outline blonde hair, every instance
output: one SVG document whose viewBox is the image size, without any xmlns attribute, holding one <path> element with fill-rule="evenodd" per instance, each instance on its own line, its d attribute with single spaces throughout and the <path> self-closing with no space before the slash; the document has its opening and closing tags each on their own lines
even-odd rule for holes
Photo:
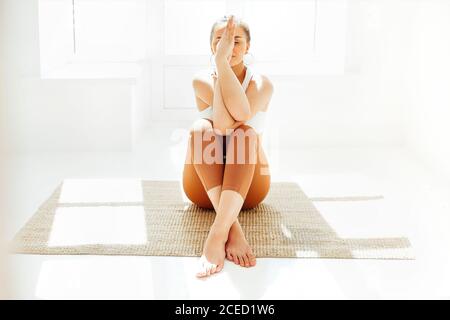
<svg viewBox="0 0 450 320">
<path fill-rule="evenodd" d="M 247 42 L 250 42 L 251 38 L 250 34 L 250 30 L 248 24 L 240 18 L 237 18 L 235 15 L 234 19 L 236 26 L 237 27 L 241 27 L 244 31 L 246 36 Z M 217 26 L 225 23 L 226 24 L 230 16 L 223 16 L 215 21 L 211 29 L 210 36 L 210 45 L 212 42 L 215 30 Z"/>
</svg>

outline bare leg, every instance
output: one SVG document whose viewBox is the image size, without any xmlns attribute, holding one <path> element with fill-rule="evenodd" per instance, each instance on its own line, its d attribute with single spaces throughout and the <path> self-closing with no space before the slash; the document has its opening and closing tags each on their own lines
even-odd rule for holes
<svg viewBox="0 0 450 320">
<path fill-rule="evenodd" d="M 211 275 L 222 270 L 225 258 L 225 245 L 227 241 L 230 228 L 234 221 L 236 220 L 244 201 L 239 193 L 231 190 L 222 190 L 220 197 L 216 217 L 204 245 L 203 254 L 200 260 L 200 265 L 197 273 L 197 277 L 202 277 Z"/>
<path fill-rule="evenodd" d="M 203 254 L 200 260 L 201 264 L 200 269 L 197 273 L 197 277 L 207 276 L 220 271 L 223 267 L 225 256 L 225 247 L 231 227 L 235 223 L 240 212 L 250 185 L 254 171 L 256 160 L 256 151 L 257 141 L 251 139 L 247 146 L 244 139 L 239 142 L 238 135 L 243 135 L 242 129 L 240 132 L 232 134 L 230 145 L 227 149 L 227 155 L 234 153 L 233 157 L 227 157 L 227 161 L 224 174 L 224 182 L 219 200 L 216 217 L 204 245 Z M 243 266 L 254 264 L 254 257 L 249 259 L 246 249 L 245 255 L 235 252 L 237 258 L 241 257 Z M 243 249 L 242 238 L 235 237 L 233 248 L 237 248 L 239 243 L 239 249 Z M 245 155 L 244 163 L 242 160 L 234 160 L 237 156 L 238 152 Z M 234 233 L 234 234 L 243 236 L 243 233 Z M 237 231 L 243 231 L 238 228 Z M 246 126 L 242 128 L 250 128 Z"/>
<path fill-rule="evenodd" d="M 207 193 L 213 205 L 216 212 L 218 212 L 218 207 L 221 193 L 222 189 L 222 185 L 219 185 L 207 191 Z"/>
<path fill-rule="evenodd" d="M 251 267 L 256 265 L 256 258 L 253 252 L 246 239 L 241 226 L 238 219 L 233 223 L 230 229 L 226 246 L 226 258 L 234 263 L 243 267 Z"/>
<path fill-rule="evenodd" d="M 208 148 L 217 144 L 216 140 L 220 137 L 213 134 L 213 125 L 211 120 L 207 119 L 199 119 L 192 125 L 188 146 L 187 156 L 185 161 L 191 163 L 195 169 L 200 180 L 208 196 L 216 211 L 218 206 L 218 200 L 220 196 L 221 189 L 223 178 L 223 168 L 224 164 L 217 161 L 216 157 L 223 157 L 220 154 L 211 159 L 208 158 L 208 163 L 205 158 L 209 156 L 207 152 Z M 212 138 L 215 142 L 210 142 Z M 213 163 L 209 161 L 214 160 Z"/>
<path fill-rule="evenodd" d="M 241 226 L 237 218 L 230 228 L 227 240 L 225 247 L 226 254 L 226 258 L 234 263 L 243 267 L 251 267 L 256 265 L 256 258 L 253 252 L 246 239 Z M 211 200 L 217 213 L 220 197 L 221 190 L 221 186 L 211 189 L 208 193 Z"/>
</svg>

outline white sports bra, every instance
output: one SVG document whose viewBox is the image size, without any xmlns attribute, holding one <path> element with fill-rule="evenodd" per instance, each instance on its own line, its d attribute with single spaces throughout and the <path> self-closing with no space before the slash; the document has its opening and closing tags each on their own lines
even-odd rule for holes
<svg viewBox="0 0 450 320">
<path fill-rule="evenodd" d="M 259 134 L 263 132 L 265 125 L 266 115 L 266 111 L 258 111 L 253 117 L 245 122 L 246 125 L 253 127 L 255 131 Z M 247 66 L 247 68 L 244 80 L 242 85 L 244 89 L 244 93 L 247 89 L 253 74 L 253 70 Z M 209 106 L 203 110 L 199 112 L 201 118 L 206 118 L 212 120 L 213 113 L 212 106 Z"/>
</svg>

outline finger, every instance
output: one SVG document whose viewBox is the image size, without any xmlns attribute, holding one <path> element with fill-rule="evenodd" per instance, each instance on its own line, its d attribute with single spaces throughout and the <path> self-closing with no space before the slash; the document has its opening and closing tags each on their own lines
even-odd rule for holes
<svg viewBox="0 0 450 320">
<path fill-rule="evenodd" d="M 230 30 L 231 30 L 232 24 L 233 24 L 233 20 L 232 17 L 230 17 L 227 22 L 227 29 Z"/>
<path fill-rule="evenodd" d="M 233 23 L 230 29 L 230 33 L 229 31 L 231 37 L 234 39 L 235 31 L 236 27 L 235 29 L 235 24 Z"/>
<path fill-rule="evenodd" d="M 230 28 L 227 32 L 228 38 L 229 40 L 234 39 L 234 29 L 235 28 L 231 27 Z"/>
</svg>

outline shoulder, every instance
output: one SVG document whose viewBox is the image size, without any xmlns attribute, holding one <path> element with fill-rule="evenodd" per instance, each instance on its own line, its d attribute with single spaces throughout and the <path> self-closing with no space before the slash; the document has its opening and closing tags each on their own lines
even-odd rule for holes
<svg viewBox="0 0 450 320">
<path fill-rule="evenodd" d="M 195 93 L 196 101 L 199 111 L 202 111 L 209 106 L 212 105 L 214 90 L 213 91 L 214 85 L 214 81 L 210 73 L 207 69 L 206 70 L 202 70 L 193 75 L 192 84 Z"/>
<path fill-rule="evenodd" d="M 192 84 L 194 87 L 194 89 L 201 89 L 199 90 L 206 89 L 213 89 L 213 78 L 209 69 L 203 69 L 194 74 L 194 75 L 192 79 Z"/>
<path fill-rule="evenodd" d="M 249 90 L 251 90 L 254 92 L 262 93 L 267 94 L 272 94 L 274 89 L 274 87 L 272 81 L 265 75 L 257 73 L 255 73 L 252 77 L 251 81 L 249 83 Z"/>
<path fill-rule="evenodd" d="M 260 106 L 259 110 L 265 111 L 267 110 L 269 103 L 273 94 L 274 88 L 272 81 L 265 75 L 257 73 L 255 73 L 249 83 L 249 86 L 247 91 L 247 95 L 250 100 L 255 100 L 259 101 Z"/>
</svg>

